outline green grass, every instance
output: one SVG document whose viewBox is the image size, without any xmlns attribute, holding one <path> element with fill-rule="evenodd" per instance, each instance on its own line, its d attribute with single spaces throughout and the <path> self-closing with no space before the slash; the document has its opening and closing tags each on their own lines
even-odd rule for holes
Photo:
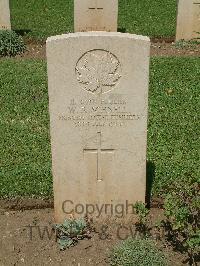
<svg viewBox="0 0 200 266">
<path fill-rule="evenodd" d="M 0 86 L 1 90 L 0 105 L 1 109 L 0 120 L 0 133 L 1 137 L 0 146 L 1 153 L 0 158 L 0 196 L 33 195 L 45 196 L 50 194 L 52 190 L 51 161 L 49 139 L 48 101 L 46 69 L 45 63 L 41 61 L 15 61 L 11 59 L 1 61 L 0 68 Z"/>
<path fill-rule="evenodd" d="M 45 196 L 52 195 L 52 187 L 51 164 L 48 107 L 48 96 L 47 87 L 46 64 L 44 61 L 36 61 L 32 60 L 18 61 L 11 59 L 3 59 L 0 65 L 0 86 L 1 90 L 0 105 L 1 109 L 0 118 L 0 133 L 1 137 L 0 146 L 0 196 L 9 196 L 26 195 Z M 148 159 L 155 167 L 154 192 L 162 193 L 171 181 L 178 179 L 182 176 L 195 178 L 199 176 L 198 131 L 197 116 L 200 112 L 199 103 L 200 102 L 199 95 L 200 85 L 199 81 L 200 71 L 200 58 L 153 58 L 151 64 L 148 139 Z"/>
<path fill-rule="evenodd" d="M 73 0 L 41 0 L 37 1 L 33 0 L 15 0 L 10 2 L 11 10 L 11 22 L 13 30 L 18 30 L 22 35 L 25 31 L 28 37 L 35 39 L 45 39 L 49 36 L 71 32 L 73 31 Z"/>
<path fill-rule="evenodd" d="M 119 28 L 125 28 L 126 32 L 138 34 L 145 35 L 152 37 L 170 37 L 175 36 L 176 26 L 176 20 L 177 0 L 164 0 L 166 1 L 160 0 L 120 0 L 119 3 Z"/>
<path fill-rule="evenodd" d="M 73 32 L 73 0 L 42 0 L 38 1 L 32 0 L 14 0 L 10 2 L 11 8 L 12 25 L 13 29 L 22 33 L 26 32 L 28 37 L 36 39 L 45 39 L 49 36 L 71 32 Z M 151 36 L 156 37 L 170 37 L 175 35 L 176 23 L 176 0 L 121 0 L 119 2 L 119 21 L 118 25 L 120 29 L 126 30 L 126 32 Z"/>
<path fill-rule="evenodd" d="M 199 129 L 200 97 L 200 85 L 199 81 L 200 73 L 200 58 L 181 58 L 175 57 L 173 58 L 153 58 L 151 66 L 151 83 L 149 99 L 149 115 L 148 138 L 148 158 L 155 166 L 155 170 L 154 191 L 161 191 L 167 187 L 172 181 L 182 177 L 195 179 L 200 178 L 199 157 Z"/>
</svg>

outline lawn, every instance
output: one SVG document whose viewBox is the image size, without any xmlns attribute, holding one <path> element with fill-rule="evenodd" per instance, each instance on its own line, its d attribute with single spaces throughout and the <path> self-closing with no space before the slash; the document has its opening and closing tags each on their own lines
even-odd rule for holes
<svg viewBox="0 0 200 266">
<path fill-rule="evenodd" d="M 0 133 L 1 137 L 0 148 L 1 152 L 0 159 L 0 197 L 6 196 L 10 197 L 19 195 L 24 196 L 35 196 L 40 197 L 52 195 L 52 183 L 49 126 L 47 81 L 46 68 L 46 61 L 3 59 L 0 65 L 0 85 L 1 91 L 0 104 L 1 108 L 0 121 Z M 153 58 L 151 63 L 149 110 L 148 143 L 148 160 L 155 169 L 155 174 L 153 188 L 155 194 L 163 193 L 172 180 L 178 179 L 182 176 L 196 178 L 200 176 L 198 172 L 199 163 L 198 144 L 198 133 L 197 116 L 200 111 L 199 100 L 199 93 L 200 85 L 199 81 L 200 71 L 200 58 Z"/>
<path fill-rule="evenodd" d="M 12 0 L 10 4 L 11 6 L 11 10 L 12 28 L 22 34 L 24 34 L 31 38 L 43 40 L 50 36 L 64 33 L 73 32 L 73 0 L 42 0 L 38 1 L 32 0 Z M 153 37 L 170 37 L 175 35 L 176 23 L 176 14 L 177 0 L 143 0 L 145 1 L 137 0 L 119 0 L 119 30 L 137 34 L 147 35 Z"/>
</svg>

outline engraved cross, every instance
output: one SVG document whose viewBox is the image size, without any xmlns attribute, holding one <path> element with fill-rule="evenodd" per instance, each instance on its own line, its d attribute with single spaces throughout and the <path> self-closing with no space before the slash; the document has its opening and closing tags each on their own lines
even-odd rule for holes
<svg viewBox="0 0 200 266">
<path fill-rule="evenodd" d="M 97 132 L 97 145 L 94 145 L 98 147 L 96 147 L 88 148 L 84 149 L 84 153 L 91 153 L 95 154 L 97 161 L 97 169 L 96 171 L 97 181 L 103 181 L 102 173 L 102 158 L 103 154 L 109 153 L 113 154 L 115 150 L 113 149 L 103 149 L 102 146 L 102 139 L 101 132 Z"/>
<path fill-rule="evenodd" d="M 97 5 L 97 0 L 95 2 L 95 6 L 87 8 L 91 11 L 94 11 L 98 12 L 103 10 L 103 7 L 99 7 L 98 3 Z"/>
</svg>

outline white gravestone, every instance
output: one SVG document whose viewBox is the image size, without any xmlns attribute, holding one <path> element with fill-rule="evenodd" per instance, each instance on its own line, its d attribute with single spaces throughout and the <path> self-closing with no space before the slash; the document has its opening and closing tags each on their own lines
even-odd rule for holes
<svg viewBox="0 0 200 266">
<path fill-rule="evenodd" d="M 178 7 L 177 26 L 176 37 L 176 41 L 182 40 L 190 40 L 196 38 L 200 38 L 200 0 L 179 0 Z"/>
<path fill-rule="evenodd" d="M 86 208 L 82 207 L 91 204 L 95 208 L 107 205 L 130 204 L 140 201 L 145 202 L 146 177 L 147 116 L 149 71 L 150 40 L 146 37 L 128 34 L 95 32 L 62 35 L 48 38 L 47 43 L 48 78 L 52 157 L 54 185 L 55 217 L 57 222 L 61 222 L 71 214 L 75 217 L 84 216 Z M 102 208 L 101 218 L 106 215 L 115 215 Z"/>
<path fill-rule="evenodd" d="M 11 28 L 10 17 L 9 0 L 0 0 L 0 30 L 10 30 Z"/>
<path fill-rule="evenodd" d="M 74 24 L 75 32 L 96 31 L 100 31 L 117 32 L 118 10 L 118 0 L 74 0 Z"/>
</svg>

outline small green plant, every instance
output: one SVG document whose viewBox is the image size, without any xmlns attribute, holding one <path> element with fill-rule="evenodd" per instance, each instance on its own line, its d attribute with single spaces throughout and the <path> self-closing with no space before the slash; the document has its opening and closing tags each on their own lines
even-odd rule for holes
<svg viewBox="0 0 200 266">
<path fill-rule="evenodd" d="M 134 205 L 136 213 L 139 217 L 140 223 L 145 224 L 147 221 L 147 215 L 149 214 L 149 210 L 146 207 L 144 203 L 140 202 L 136 202 L 136 204 Z"/>
<path fill-rule="evenodd" d="M 158 249 L 153 241 L 148 239 L 132 239 L 130 238 L 123 242 L 119 245 L 114 248 L 110 257 L 112 266 L 133 266 L 131 265 L 138 266 L 164 266 L 168 265 L 167 261 L 163 253 Z"/>
<path fill-rule="evenodd" d="M 147 235 L 149 230 L 148 229 L 148 224 L 147 226 L 148 219 L 147 217 L 149 213 L 149 211 L 146 207 L 144 203 L 140 202 L 136 202 L 135 206 L 134 204 L 135 211 L 139 218 L 139 222 L 137 223 L 136 224 L 136 230 L 143 234 L 143 235 Z"/>
<path fill-rule="evenodd" d="M 165 214 L 167 219 L 163 223 L 164 227 L 167 231 L 168 235 L 168 240 L 170 240 L 175 246 L 184 251 L 187 251 L 189 257 L 190 265 L 196 265 L 196 258 L 200 251 L 200 185 L 199 181 L 188 178 L 187 180 L 180 180 L 173 183 L 171 188 L 169 188 L 169 192 L 166 197 L 164 202 Z"/>
<path fill-rule="evenodd" d="M 14 31 L 6 30 L 0 30 L 0 56 L 14 56 L 18 54 L 23 53 L 25 50 L 25 45 L 21 36 L 17 35 Z"/>
<path fill-rule="evenodd" d="M 198 39 L 199 38 L 187 41 L 183 40 L 178 40 L 180 41 L 175 42 L 174 46 L 176 47 L 174 48 L 181 49 L 195 49 L 199 43 Z"/>
<path fill-rule="evenodd" d="M 65 250 L 65 249 L 75 245 L 78 241 L 79 240 L 86 238 L 90 238 L 90 235 L 91 231 L 88 224 L 86 220 L 82 218 L 78 219 L 66 219 L 63 224 L 55 224 L 53 227 L 56 232 L 57 240 L 60 247 L 60 250 Z"/>
<path fill-rule="evenodd" d="M 200 32 L 196 32 L 198 35 L 199 36 L 193 39 L 199 44 L 200 42 Z"/>
</svg>

